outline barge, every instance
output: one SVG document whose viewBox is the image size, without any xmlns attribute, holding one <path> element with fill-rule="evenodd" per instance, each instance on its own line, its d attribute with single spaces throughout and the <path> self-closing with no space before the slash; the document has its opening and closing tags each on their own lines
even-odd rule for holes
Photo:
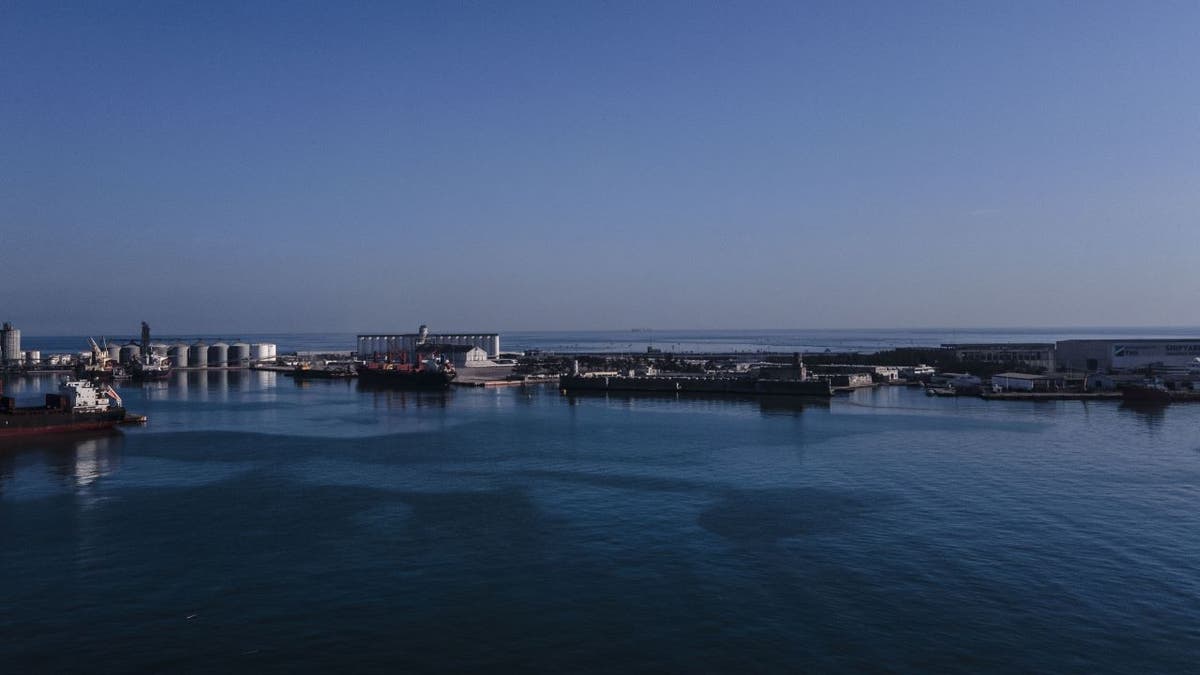
<svg viewBox="0 0 1200 675">
<path fill-rule="evenodd" d="M 746 376 L 629 375 L 625 376 L 577 374 L 559 376 L 559 388 L 566 393 L 585 391 L 720 394 L 759 396 L 763 395 L 833 397 L 833 389 L 828 381 L 801 379 L 774 379 Z"/>
</svg>

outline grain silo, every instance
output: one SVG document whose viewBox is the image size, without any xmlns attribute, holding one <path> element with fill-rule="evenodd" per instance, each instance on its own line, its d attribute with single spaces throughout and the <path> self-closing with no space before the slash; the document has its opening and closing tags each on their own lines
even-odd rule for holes
<svg viewBox="0 0 1200 675">
<path fill-rule="evenodd" d="M 223 367 L 227 366 L 229 348 L 228 344 L 221 342 L 217 342 L 208 347 L 208 367 Z"/>
<path fill-rule="evenodd" d="M 106 353 L 106 358 L 111 361 L 115 362 L 119 362 L 120 358 L 121 345 L 114 343 L 107 343 L 104 349 Z"/>
<path fill-rule="evenodd" d="M 208 360 L 208 345 L 201 339 L 191 345 L 188 351 L 188 360 L 192 367 L 199 368 L 206 368 Z"/>
<path fill-rule="evenodd" d="M 259 362 L 269 360 L 269 346 L 264 343 L 255 343 L 250 345 L 250 357 L 253 362 Z"/>
<path fill-rule="evenodd" d="M 243 367 L 248 365 L 251 353 L 251 349 L 249 344 L 242 342 L 237 342 L 230 345 L 228 353 L 228 365 L 235 367 Z"/>
<path fill-rule="evenodd" d="M 176 342 L 169 347 L 167 351 L 170 363 L 174 368 L 185 368 L 189 366 L 189 361 L 188 357 L 189 353 L 188 345 L 183 342 Z"/>
<path fill-rule="evenodd" d="M 119 347 L 118 356 L 118 362 L 122 364 L 128 364 L 138 360 L 141 350 L 137 342 L 131 340 L 130 342 Z"/>
</svg>

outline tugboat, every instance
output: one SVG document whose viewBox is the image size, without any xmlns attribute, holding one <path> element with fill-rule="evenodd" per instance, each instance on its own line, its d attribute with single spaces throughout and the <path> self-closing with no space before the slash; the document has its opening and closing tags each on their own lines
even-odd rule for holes
<svg viewBox="0 0 1200 675">
<path fill-rule="evenodd" d="M 109 429 L 125 421 L 127 414 L 120 396 L 108 385 L 85 380 L 63 380 L 57 394 L 46 394 L 44 406 L 16 407 L 13 398 L 0 395 L 0 439 L 19 436 Z"/>
</svg>

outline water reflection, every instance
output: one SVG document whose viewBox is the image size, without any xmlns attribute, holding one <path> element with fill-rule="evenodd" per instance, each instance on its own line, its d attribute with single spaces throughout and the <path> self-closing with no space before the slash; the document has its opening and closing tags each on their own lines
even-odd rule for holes
<svg viewBox="0 0 1200 675">
<path fill-rule="evenodd" d="M 764 416 L 779 415 L 796 416 L 808 409 L 829 409 L 831 399 L 816 397 L 788 396 L 763 396 L 759 397 L 716 394 L 690 394 L 649 392 L 639 393 L 606 392 L 600 391 L 594 392 L 580 391 L 561 395 L 570 407 L 588 400 L 600 400 L 632 408 L 643 402 L 660 404 L 666 402 L 676 402 L 719 407 L 756 407 Z"/>
<path fill-rule="evenodd" d="M 358 380 L 355 387 L 359 393 L 369 394 L 369 399 L 373 408 L 382 408 L 388 410 L 414 408 L 445 408 L 447 404 L 453 397 L 452 390 L 421 390 L 417 389 L 409 390 L 369 384 Z"/>
<path fill-rule="evenodd" d="M 126 436 L 119 431 L 112 430 L 105 432 L 48 436 L 33 439 L 7 440 L 0 444 L 0 495 L 7 485 L 29 474 L 44 473 L 54 477 L 64 487 L 83 488 L 118 470 Z"/>
<path fill-rule="evenodd" d="M 1124 413 L 1131 413 L 1136 420 L 1150 429 L 1154 429 L 1160 426 L 1165 419 L 1168 402 L 1137 401 L 1123 401 L 1120 406 L 1120 410 Z"/>
</svg>

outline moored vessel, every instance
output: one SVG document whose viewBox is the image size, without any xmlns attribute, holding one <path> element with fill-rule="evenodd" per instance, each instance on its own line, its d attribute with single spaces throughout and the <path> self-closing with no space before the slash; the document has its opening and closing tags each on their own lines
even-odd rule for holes
<svg viewBox="0 0 1200 675">
<path fill-rule="evenodd" d="M 12 397 L 0 396 L 0 438 L 56 433 L 110 429 L 126 420 L 126 411 L 119 395 L 108 385 L 84 379 L 62 381 L 57 394 L 46 394 L 44 406 L 17 407 Z"/>
<path fill-rule="evenodd" d="M 430 389 L 447 388 L 457 375 L 452 363 L 440 353 L 435 345 L 420 345 L 410 358 L 408 351 L 401 351 L 384 359 L 360 363 L 356 368 L 360 384 L 399 388 Z"/>
</svg>

